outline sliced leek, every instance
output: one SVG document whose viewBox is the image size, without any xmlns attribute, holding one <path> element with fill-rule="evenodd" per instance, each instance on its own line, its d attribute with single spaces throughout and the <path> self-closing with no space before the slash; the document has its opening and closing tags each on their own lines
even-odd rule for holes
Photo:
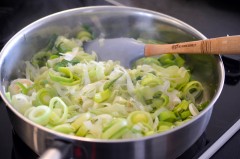
<svg viewBox="0 0 240 159">
<path fill-rule="evenodd" d="M 127 69 L 121 66 L 118 61 L 97 61 L 96 53 L 85 53 L 82 44 L 84 42 L 93 39 L 94 35 L 90 32 L 88 27 L 81 27 L 73 38 L 61 35 L 53 35 L 49 41 L 48 45 L 35 54 L 30 61 L 26 61 L 26 76 L 11 81 L 6 93 L 8 99 L 16 110 L 32 121 L 48 128 L 62 133 L 84 137 L 106 139 L 138 138 L 166 131 L 182 124 L 199 114 L 208 105 L 209 101 L 204 101 L 202 94 L 204 93 L 203 85 L 198 81 L 193 79 L 189 70 L 184 67 L 185 61 L 180 55 L 165 54 L 158 57 L 151 57 L 138 59 L 133 65 L 133 69 Z"/>
</svg>

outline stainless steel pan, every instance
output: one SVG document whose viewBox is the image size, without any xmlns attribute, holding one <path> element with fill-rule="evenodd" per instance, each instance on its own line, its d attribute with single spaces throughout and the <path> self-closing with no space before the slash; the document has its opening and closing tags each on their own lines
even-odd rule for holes
<svg viewBox="0 0 240 159">
<path fill-rule="evenodd" d="M 13 37 L 9 41 L 1 51 L 0 60 L 0 69 L 1 95 L 6 104 L 10 119 L 16 132 L 27 145 L 40 155 L 48 149 L 52 147 L 57 148 L 52 150 L 58 154 L 68 156 L 66 157 L 101 159 L 137 159 L 176 158 L 191 146 L 203 133 L 210 119 L 214 104 L 219 96 L 223 88 L 225 71 L 220 56 L 206 55 L 186 55 L 187 64 L 194 69 L 194 77 L 203 82 L 206 92 L 205 97 L 211 101 L 208 107 L 204 110 L 195 118 L 183 125 L 163 133 L 138 139 L 112 140 L 105 140 L 84 138 L 67 135 L 56 132 L 36 124 L 26 118 L 14 109 L 5 96 L 5 91 L 10 81 L 15 78 L 23 76 L 23 60 L 29 60 L 34 53 L 40 48 L 45 45 L 48 37 L 54 33 L 59 34 L 74 34 L 81 24 L 89 25 L 94 32 L 96 37 L 104 37 L 108 38 L 121 37 L 131 37 L 135 38 L 140 37 L 146 39 L 154 39 L 169 43 L 194 40 L 199 39 L 205 39 L 207 38 L 195 29 L 181 21 L 169 16 L 156 12 L 137 8 L 109 6 L 99 6 L 95 7 L 90 7 L 73 9 L 54 14 L 41 19 L 29 25 L 20 31 Z"/>
</svg>

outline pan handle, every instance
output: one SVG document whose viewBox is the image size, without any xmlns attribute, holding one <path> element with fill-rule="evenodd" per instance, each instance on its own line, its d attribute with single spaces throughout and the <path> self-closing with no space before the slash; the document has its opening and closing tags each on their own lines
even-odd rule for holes
<svg viewBox="0 0 240 159">
<path fill-rule="evenodd" d="M 69 142 L 58 140 L 54 140 L 56 141 L 52 141 L 52 144 L 50 148 L 48 149 L 41 155 L 39 159 L 61 159 L 70 158 L 73 153 L 72 154 L 73 144 L 70 142 Z"/>
<path fill-rule="evenodd" d="M 38 159 L 62 159 L 62 155 L 60 151 L 56 148 L 51 148 L 47 150 L 43 153 L 43 155 Z"/>
</svg>

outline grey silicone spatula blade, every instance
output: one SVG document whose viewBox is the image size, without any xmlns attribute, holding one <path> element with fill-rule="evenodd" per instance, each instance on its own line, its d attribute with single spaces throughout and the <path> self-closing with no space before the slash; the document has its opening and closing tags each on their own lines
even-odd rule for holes
<svg viewBox="0 0 240 159">
<path fill-rule="evenodd" d="M 105 61 L 109 60 L 120 61 L 120 64 L 125 67 L 130 68 L 133 61 L 134 61 L 142 57 L 144 57 L 144 43 L 142 43 L 134 39 L 130 38 L 116 38 L 112 39 L 99 39 L 91 41 L 88 42 L 84 44 L 84 48 L 87 53 L 91 53 L 95 52 L 97 54 L 99 62 L 100 61 Z"/>
</svg>

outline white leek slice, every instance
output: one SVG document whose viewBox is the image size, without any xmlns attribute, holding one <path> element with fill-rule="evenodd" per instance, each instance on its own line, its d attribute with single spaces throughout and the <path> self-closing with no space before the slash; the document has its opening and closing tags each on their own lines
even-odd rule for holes
<svg viewBox="0 0 240 159">
<path fill-rule="evenodd" d="M 197 116 L 199 113 L 198 109 L 197 109 L 193 103 L 192 103 L 190 104 L 189 105 L 189 110 L 193 116 Z"/>
<path fill-rule="evenodd" d="M 48 106 L 42 105 L 37 107 L 36 107 L 30 111 L 28 116 L 30 120 L 35 121 L 33 122 L 37 123 L 41 125 L 45 125 L 48 124 L 51 111 L 51 110 Z"/>
<path fill-rule="evenodd" d="M 30 102 L 30 97 L 20 93 L 20 94 L 13 95 L 12 98 L 12 104 L 17 111 L 23 114 L 24 114 L 27 109 L 31 107 L 32 107 L 31 100 Z"/>
<path fill-rule="evenodd" d="M 68 108 L 66 104 L 60 99 L 62 98 L 56 97 L 55 97 L 51 99 L 49 105 L 49 106 L 52 111 L 55 108 L 63 110 L 60 112 L 62 112 L 60 116 L 59 116 L 55 113 L 54 112 L 54 111 L 51 112 L 51 116 L 54 116 L 54 118 L 51 122 L 54 124 L 58 124 L 63 123 L 66 121 L 68 113 Z M 56 120 L 57 119 L 59 120 Z"/>
</svg>

